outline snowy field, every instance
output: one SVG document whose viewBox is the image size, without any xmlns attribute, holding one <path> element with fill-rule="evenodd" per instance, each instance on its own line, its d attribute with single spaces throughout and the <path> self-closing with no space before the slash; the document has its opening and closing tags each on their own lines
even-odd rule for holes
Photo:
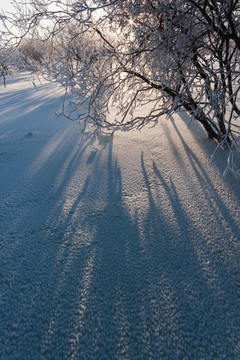
<svg viewBox="0 0 240 360">
<path fill-rule="evenodd" d="M 156 127 L 128 133 L 117 133 L 112 137 L 99 137 L 95 139 L 87 135 L 81 140 L 78 124 L 54 115 L 61 107 L 63 92 L 54 85 L 36 80 L 37 91 L 26 72 L 15 78 L 8 79 L 7 87 L 0 86 L 0 360 L 7 360 L 186 360 L 240 360 L 240 182 L 230 174 L 225 178 L 220 177 L 215 169 L 208 170 L 208 163 L 215 145 L 193 121 L 189 128 L 190 119 L 182 114 L 168 120 L 162 119 Z M 217 160 L 220 168 L 225 156 L 222 152 Z"/>
</svg>

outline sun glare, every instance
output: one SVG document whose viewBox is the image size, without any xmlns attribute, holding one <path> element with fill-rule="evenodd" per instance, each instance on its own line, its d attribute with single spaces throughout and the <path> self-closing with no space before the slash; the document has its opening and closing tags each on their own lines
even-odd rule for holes
<svg viewBox="0 0 240 360">
<path fill-rule="evenodd" d="M 134 24 L 134 22 L 132 18 L 130 18 L 129 23 L 132 27 Z"/>
</svg>

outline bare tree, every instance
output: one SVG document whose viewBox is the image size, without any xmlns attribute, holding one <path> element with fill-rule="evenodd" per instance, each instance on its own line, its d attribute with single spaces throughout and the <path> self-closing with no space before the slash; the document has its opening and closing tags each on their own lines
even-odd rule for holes
<svg viewBox="0 0 240 360">
<path fill-rule="evenodd" d="M 0 48 L 0 79 L 2 79 L 4 87 L 6 87 L 7 77 L 9 75 L 13 75 L 14 73 L 14 67 L 13 65 L 14 61 L 14 57 L 13 53 L 10 52 L 9 49 Z"/>
<path fill-rule="evenodd" d="M 6 77 L 8 73 L 9 72 L 8 67 L 5 62 L 2 62 L 1 60 L 0 65 L 0 78 L 3 78 L 3 83 L 5 88 L 6 86 Z"/>
<path fill-rule="evenodd" d="M 82 1 L 66 0 L 58 1 L 48 0 L 42 1 L 32 0 L 29 5 L 24 6 L 15 1 L 17 13 L 10 18 L 5 18 L 6 27 L 17 26 L 19 35 L 8 37 L 8 41 L 17 40 L 18 45 L 28 35 L 37 36 L 51 44 L 46 68 L 53 78 L 61 82 L 74 96 L 75 106 L 67 116 L 77 119 L 84 124 L 88 123 L 103 131 L 127 130 L 141 127 L 150 123 L 156 123 L 161 115 L 169 115 L 182 108 L 201 124 L 210 138 L 215 139 L 221 146 L 225 144 L 229 150 L 229 167 L 234 170 L 232 149 L 239 146 L 239 120 L 240 52 L 240 5 L 238 0 L 127 0 L 89 0 Z M 136 114 L 136 109 L 147 104 L 151 110 L 140 116 Z"/>
</svg>

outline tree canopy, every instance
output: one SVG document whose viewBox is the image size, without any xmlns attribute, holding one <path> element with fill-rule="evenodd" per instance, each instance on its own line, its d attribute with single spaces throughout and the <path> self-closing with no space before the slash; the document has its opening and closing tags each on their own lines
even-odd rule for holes
<svg viewBox="0 0 240 360">
<path fill-rule="evenodd" d="M 74 98 L 74 105 L 65 115 L 73 119 L 79 120 L 83 125 L 88 124 L 103 131 L 110 132 L 120 129 L 125 130 L 142 127 L 147 124 L 155 124 L 162 115 L 170 116 L 173 112 L 183 109 L 202 125 L 209 137 L 228 147 L 230 156 L 229 161 L 233 169 L 232 149 L 239 146 L 239 137 L 240 35 L 240 5 L 238 0 L 85 0 L 81 1 L 67 0 L 58 1 L 48 0 L 42 1 L 32 0 L 21 3 L 14 0 L 16 13 L 3 18 L 6 30 L 3 37 L 10 44 L 20 46 L 26 36 L 41 40 L 45 54 L 41 61 L 42 68 L 54 79 L 62 83 Z M 150 110 L 139 115 L 135 110 L 147 103 Z M 11 28 L 18 28 L 18 33 L 13 36 Z"/>
</svg>

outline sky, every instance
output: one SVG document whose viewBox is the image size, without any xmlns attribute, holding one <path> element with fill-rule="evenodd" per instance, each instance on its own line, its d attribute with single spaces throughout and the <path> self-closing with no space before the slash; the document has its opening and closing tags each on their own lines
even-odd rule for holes
<svg viewBox="0 0 240 360">
<path fill-rule="evenodd" d="M 6 11 L 11 11 L 13 10 L 12 1 L 10 0 L 1 0 L 1 2 L 0 9 Z"/>
<path fill-rule="evenodd" d="M 10 0 L 1 0 L 0 7 L 0 12 L 4 11 L 5 13 L 10 12 L 12 12 L 14 9 L 12 3 L 12 1 Z M 1 28 L 1 22 L 0 24 L 0 30 Z"/>
<path fill-rule="evenodd" d="M 1 0 L 0 7 L 0 14 L 2 11 L 7 15 L 8 12 L 14 12 L 14 8 L 12 4 L 12 0 Z M 4 30 L 3 26 L 2 25 L 1 20 L 0 22 L 0 30 Z"/>
</svg>

